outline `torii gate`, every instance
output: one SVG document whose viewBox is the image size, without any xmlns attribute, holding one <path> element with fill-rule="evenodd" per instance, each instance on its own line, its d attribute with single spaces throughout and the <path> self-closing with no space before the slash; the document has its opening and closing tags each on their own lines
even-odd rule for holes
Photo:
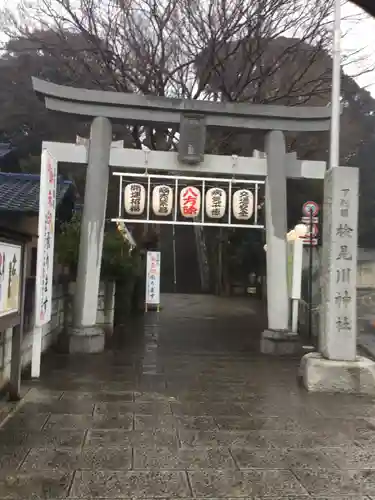
<svg viewBox="0 0 375 500">
<path fill-rule="evenodd" d="M 231 129 L 243 132 L 249 130 L 262 130 L 266 132 L 265 146 L 266 158 L 254 158 L 240 157 L 236 160 L 236 175 L 266 177 L 267 284 L 268 314 L 268 330 L 264 335 L 288 333 L 289 326 L 289 302 L 287 286 L 287 267 L 279 264 L 287 261 L 285 236 L 287 231 L 286 213 L 286 178 L 324 178 L 326 167 L 325 162 L 298 160 L 295 153 L 286 154 L 283 131 L 304 132 L 328 131 L 330 124 L 330 110 L 326 107 L 294 107 L 221 103 L 175 99 L 72 88 L 58 85 L 33 78 L 34 91 L 44 100 L 47 109 L 92 120 L 89 146 L 48 142 L 43 145 L 57 162 L 70 162 L 88 164 L 87 173 L 74 310 L 74 324 L 70 334 L 70 346 L 73 351 L 96 352 L 104 350 L 104 334 L 96 324 L 96 308 L 98 292 L 109 172 L 108 166 L 144 170 L 144 151 L 131 149 L 111 148 L 112 134 L 111 121 L 122 121 L 126 123 L 176 125 L 191 117 L 204 123 L 202 130 L 208 127 Z M 233 157 L 207 155 L 192 164 L 180 163 L 178 153 L 150 151 L 148 155 L 148 168 L 152 170 L 212 174 L 233 174 Z"/>
<path fill-rule="evenodd" d="M 108 184 L 109 166 L 139 170 L 145 170 L 144 151 L 112 147 L 112 121 L 122 121 L 126 123 L 175 125 L 180 124 L 180 140 L 179 153 L 152 151 L 148 153 L 148 169 L 153 170 L 208 174 L 212 175 L 233 174 L 233 158 L 223 156 L 203 155 L 205 126 L 239 130 L 265 130 L 265 158 L 237 158 L 235 175 L 266 177 L 267 298 L 268 328 L 263 334 L 261 346 L 268 353 L 273 345 L 278 353 L 277 342 L 285 343 L 289 338 L 289 302 L 287 286 L 286 197 L 286 181 L 287 177 L 325 179 L 325 207 L 323 281 L 323 309 L 319 353 L 308 354 L 302 360 L 301 373 L 305 386 L 310 390 L 375 392 L 375 363 L 356 356 L 356 270 L 358 194 L 358 168 L 336 167 L 326 172 L 326 163 L 299 161 L 294 153 L 286 154 L 284 132 L 289 131 L 309 132 L 328 131 L 330 127 L 330 109 L 326 107 L 294 107 L 255 105 L 184 100 L 72 88 L 57 85 L 33 78 L 34 91 L 44 100 L 47 109 L 92 120 L 89 146 L 57 143 L 43 143 L 42 162 L 49 156 L 49 170 L 52 163 L 69 162 L 88 164 L 87 172 L 74 309 L 74 323 L 70 333 L 70 352 L 101 352 L 104 348 L 104 333 L 96 324 L 96 317 Z M 35 368 L 32 372 L 33 376 L 39 376 L 40 354 L 40 339 L 34 338 L 33 353 Z M 345 312 L 340 310 L 339 295 L 346 298 Z"/>
</svg>

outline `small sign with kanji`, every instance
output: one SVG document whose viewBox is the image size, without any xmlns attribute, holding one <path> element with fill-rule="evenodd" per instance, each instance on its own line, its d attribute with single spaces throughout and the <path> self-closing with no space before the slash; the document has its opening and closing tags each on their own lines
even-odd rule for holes
<svg viewBox="0 0 375 500">
<path fill-rule="evenodd" d="M 146 296 L 145 298 L 146 310 L 148 305 L 155 306 L 159 306 L 160 304 L 160 252 L 156 251 L 148 251 L 147 254 L 146 277 Z"/>
</svg>

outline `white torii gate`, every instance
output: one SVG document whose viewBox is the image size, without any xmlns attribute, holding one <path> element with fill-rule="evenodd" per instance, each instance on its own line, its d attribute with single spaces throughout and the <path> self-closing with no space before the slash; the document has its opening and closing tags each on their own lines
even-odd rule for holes
<svg viewBox="0 0 375 500">
<path fill-rule="evenodd" d="M 307 388 L 316 391 L 338 391 L 375 392 L 375 363 L 356 356 L 356 267 L 358 192 L 358 169 L 346 167 L 335 167 L 326 172 L 324 162 L 301 162 L 286 152 L 283 132 L 307 132 L 328 131 L 331 126 L 331 110 L 326 107 L 255 105 L 240 103 L 218 103 L 71 88 L 33 79 L 34 90 L 44 101 L 47 109 L 91 120 L 91 132 L 88 146 L 53 143 L 44 143 L 44 157 L 50 158 L 50 166 L 62 162 L 87 163 L 87 172 L 74 309 L 74 324 L 70 331 L 70 352 L 101 352 L 104 348 L 104 333 L 96 324 L 96 316 L 109 172 L 109 167 L 144 170 L 144 153 L 136 150 L 119 149 L 112 147 L 112 122 L 119 121 L 129 124 L 169 127 L 179 125 L 180 133 L 179 154 L 151 151 L 148 156 L 148 169 L 173 171 L 177 173 L 193 172 L 198 175 L 257 176 L 266 178 L 267 296 L 268 329 L 263 333 L 261 346 L 267 351 L 272 344 L 282 343 L 289 338 L 289 304 L 287 283 L 286 202 L 286 181 L 287 177 L 325 179 L 323 290 L 323 310 L 319 352 L 304 356 L 301 366 L 301 375 Z M 251 130 L 263 131 L 265 135 L 265 158 L 238 158 L 233 173 L 233 157 L 204 155 L 205 127 L 236 130 L 245 133 Z M 34 375 L 39 376 L 40 343 L 34 342 Z M 340 301 L 344 296 L 346 310 L 341 310 Z M 41 263 L 45 249 L 38 256 Z M 42 164 L 42 177 L 46 170 Z"/>
<path fill-rule="evenodd" d="M 87 149 L 84 145 L 44 143 L 42 159 L 42 179 L 48 172 L 48 157 L 50 170 L 60 162 L 71 162 L 87 164 L 87 172 L 74 309 L 74 322 L 70 332 L 70 351 L 75 352 L 99 352 L 104 349 L 104 332 L 95 324 L 108 186 L 109 167 L 137 170 L 145 170 L 145 152 L 115 148 L 112 142 L 112 120 L 136 124 L 171 126 L 180 125 L 179 154 L 150 151 L 147 160 L 147 169 L 179 173 L 192 172 L 196 175 L 262 177 L 266 179 L 267 296 L 268 329 L 263 333 L 261 347 L 266 351 L 275 346 L 274 352 L 279 352 L 278 346 L 289 340 L 289 304 L 287 278 L 286 205 L 286 181 L 287 177 L 325 179 L 322 288 L 323 300 L 322 324 L 319 341 L 319 352 L 306 355 L 302 360 L 300 374 L 307 389 L 314 391 L 342 391 L 375 393 L 375 362 L 356 356 L 356 274 L 358 195 L 358 168 L 336 167 L 326 171 L 324 162 L 299 162 L 295 155 L 286 153 L 283 131 L 304 132 L 328 131 L 331 125 L 329 108 L 269 106 L 182 100 L 63 87 L 33 78 L 34 88 L 49 110 L 71 114 L 92 120 L 90 138 Z M 232 157 L 203 155 L 205 127 L 216 127 L 241 131 L 260 130 L 265 132 L 265 158 L 238 158 L 234 164 Z M 40 342 L 36 334 L 33 349 L 33 376 L 39 376 Z M 41 185 L 41 194 L 48 195 L 46 200 L 41 198 L 40 208 L 49 207 L 47 222 L 51 217 L 49 191 Z M 45 244 L 37 256 L 40 263 L 49 246 Z"/>
<path fill-rule="evenodd" d="M 47 109 L 55 112 L 72 114 L 80 118 L 92 120 L 89 145 L 88 149 L 76 146 L 50 144 L 50 153 L 58 161 L 71 161 L 87 163 L 85 198 L 81 228 L 81 236 L 74 309 L 74 323 L 70 333 L 70 350 L 76 352 L 97 352 L 104 349 L 104 333 L 96 324 L 95 306 L 97 302 L 109 174 L 108 166 L 135 169 L 144 169 L 144 156 L 140 151 L 111 148 L 112 138 L 112 122 L 120 121 L 129 124 L 170 127 L 180 126 L 179 154 L 150 151 L 147 168 L 173 171 L 177 174 L 188 171 L 200 174 L 236 176 L 260 176 L 266 178 L 267 279 L 268 328 L 263 335 L 266 344 L 269 336 L 271 343 L 289 332 L 289 306 L 286 269 L 287 251 L 285 237 L 287 231 L 286 218 L 286 177 L 322 178 L 325 167 L 321 162 L 312 164 L 298 161 L 295 155 L 286 155 L 284 131 L 313 132 L 330 130 L 330 110 L 325 107 L 258 105 L 239 103 L 220 103 L 166 98 L 114 92 L 97 91 L 60 86 L 33 78 L 34 91 L 44 100 Z M 265 132 L 265 148 L 266 158 L 238 158 L 234 173 L 232 157 L 204 155 L 205 127 L 228 129 L 245 133 L 254 130 Z"/>
<path fill-rule="evenodd" d="M 109 166 L 115 168 L 135 171 L 140 173 L 145 171 L 146 165 L 148 171 L 168 172 L 175 171 L 182 175 L 182 173 L 218 176 L 230 174 L 240 178 L 267 178 L 267 157 L 263 156 L 245 157 L 214 155 L 205 155 L 202 163 L 193 166 L 183 165 L 178 161 L 178 154 L 173 152 L 151 151 L 144 151 L 119 147 L 118 143 L 112 143 L 109 158 Z M 88 245 L 86 259 L 92 264 L 91 271 L 87 272 L 84 278 L 87 284 L 85 290 L 86 296 L 82 303 L 81 320 L 84 324 L 95 325 L 96 317 L 97 289 L 99 282 L 99 275 L 97 271 L 97 260 L 102 257 L 96 253 L 96 245 Z M 89 161 L 89 141 L 83 144 L 74 144 L 54 142 L 42 142 L 43 158 L 52 158 L 57 174 L 57 167 L 59 163 L 73 163 L 87 165 Z M 287 288 L 277 287 L 276 295 L 273 291 L 272 284 L 277 279 L 277 269 L 281 268 L 279 259 L 272 265 L 266 266 L 273 269 L 273 275 L 268 277 L 269 284 L 268 289 L 268 320 L 270 328 L 279 326 L 282 322 L 284 329 L 288 330 L 288 301 Z M 317 161 L 304 161 L 298 160 L 295 153 L 285 154 L 285 163 L 281 161 L 279 169 L 282 174 L 283 182 L 288 178 L 323 179 L 325 174 L 326 168 L 325 162 Z M 42 341 L 42 328 L 38 326 L 34 330 L 32 364 L 32 377 L 39 378 Z M 107 185 L 109 168 L 102 168 L 102 182 Z M 275 302 L 284 306 L 283 317 L 280 324 L 280 311 Z M 41 185 L 41 197 L 46 196 L 47 188 Z M 95 350 L 102 350 L 102 337 L 100 337 L 100 345 Z M 46 182 L 48 177 L 42 175 L 41 182 Z M 44 324 L 50 319 L 47 314 L 44 318 Z M 43 258 L 39 254 L 38 261 L 42 264 Z M 77 279 L 77 296 L 79 292 L 79 283 Z M 41 222 L 45 219 L 41 210 Z M 267 224 L 269 232 L 273 224 Z M 95 204 L 101 200 L 90 200 Z M 43 231 L 43 221 L 39 231 Z M 37 281 L 44 280 L 41 275 Z M 266 237 L 269 246 L 270 237 Z M 87 293 L 92 297 L 88 300 Z M 284 290 L 286 296 L 281 296 Z M 90 199 L 84 202 L 89 203 Z"/>
</svg>

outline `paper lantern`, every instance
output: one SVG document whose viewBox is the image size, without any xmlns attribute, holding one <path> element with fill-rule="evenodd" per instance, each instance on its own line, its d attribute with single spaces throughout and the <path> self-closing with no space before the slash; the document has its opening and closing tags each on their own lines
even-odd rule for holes
<svg viewBox="0 0 375 500">
<path fill-rule="evenodd" d="M 233 195 L 232 205 L 234 217 L 239 220 L 248 220 L 252 217 L 254 209 L 254 198 L 253 194 L 250 190 L 246 189 L 241 189 L 236 191 Z"/>
<path fill-rule="evenodd" d="M 209 218 L 218 219 L 222 218 L 224 216 L 226 207 L 226 193 L 223 189 L 219 188 L 210 188 L 206 193 L 206 213 Z"/>
<path fill-rule="evenodd" d="M 142 215 L 145 209 L 146 191 L 144 186 L 140 184 L 135 183 L 131 183 L 126 186 L 124 190 L 124 208 L 126 213 L 130 215 Z"/>
<path fill-rule="evenodd" d="M 155 187 L 153 191 L 152 200 L 152 204 L 153 212 L 158 216 L 168 216 L 172 213 L 173 205 L 173 189 L 166 185 L 161 185 Z"/>
<path fill-rule="evenodd" d="M 180 197 L 180 208 L 182 216 L 186 218 L 193 218 L 198 216 L 200 212 L 201 204 L 201 193 L 199 189 L 193 186 L 187 186 L 181 190 Z"/>
</svg>

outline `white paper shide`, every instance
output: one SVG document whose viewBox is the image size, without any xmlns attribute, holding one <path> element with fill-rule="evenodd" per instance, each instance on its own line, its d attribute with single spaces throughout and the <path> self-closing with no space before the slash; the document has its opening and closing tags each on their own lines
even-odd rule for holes
<svg viewBox="0 0 375 500">
<path fill-rule="evenodd" d="M 147 254 L 146 277 L 146 292 L 145 301 L 146 305 L 152 305 L 156 306 L 160 304 L 160 274 L 161 256 L 160 252 L 156 251 L 148 251 Z"/>
<path fill-rule="evenodd" d="M 36 312 L 35 323 L 37 327 L 42 326 L 50 321 L 52 308 L 53 267 L 55 224 L 56 198 L 57 168 L 57 163 L 53 157 L 45 150 L 43 150 L 41 160 L 40 196 L 39 205 L 38 236 L 37 265 L 36 288 Z"/>
<path fill-rule="evenodd" d="M 143 185 L 136 183 L 131 183 L 125 186 L 124 193 L 124 208 L 125 212 L 129 215 L 142 215 L 145 209 L 146 193 L 145 187 Z"/>
<path fill-rule="evenodd" d="M 173 190 L 170 186 L 164 185 L 158 185 L 153 189 L 152 200 L 152 209 L 156 216 L 168 216 L 172 213 L 173 205 Z"/>
<path fill-rule="evenodd" d="M 241 189 L 236 191 L 233 195 L 233 199 L 232 203 L 233 213 L 234 217 L 239 220 L 248 220 L 252 217 L 254 210 L 254 198 L 253 194 L 250 190 L 246 189 Z"/>
<path fill-rule="evenodd" d="M 226 192 L 221 188 L 209 188 L 206 193 L 206 213 L 209 218 L 215 219 L 219 219 L 223 217 L 225 213 L 226 207 Z"/>
</svg>

